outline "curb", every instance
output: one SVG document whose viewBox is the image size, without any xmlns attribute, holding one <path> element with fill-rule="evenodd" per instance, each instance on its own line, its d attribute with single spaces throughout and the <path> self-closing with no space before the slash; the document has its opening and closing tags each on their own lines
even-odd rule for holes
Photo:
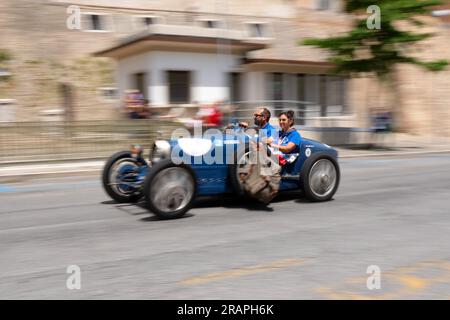
<svg viewBox="0 0 450 320">
<path fill-rule="evenodd" d="M 348 155 L 344 155 L 338 157 L 340 158 L 353 158 L 374 157 L 396 157 L 407 156 L 416 155 L 433 154 L 437 154 L 450 153 L 450 149 L 446 150 L 439 150 L 417 151 L 404 152 L 386 153 L 375 153 L 377 154 L 370 153 L 364 154 Z"/>
<path fill-rule="evenodd" d="M 83 173 L 96 172 L 101 171 L 106 161 L 91 161 L 89 162 L 63 162 L 56 164 L 48 164 L 44 165 L 40 164 L 35 165 L 25 164 L 1 168 L 0 166 L 0 179 L 11 179 L 19 177 L 24 177 L 46 175 L 68 174 L 79 173 Z"/>
<path fill-rule="evenodd" d="M 81 163 L 89 161 L 102 160 L 106 160 L 110 155 L 106 156 L 102 156 L 86 157 L 81 157 L 70 159 L 52 159 L 50 158 L 46 159 L 30 160 L 14 161 L 10 161 L 0 162 L 0 170 L 2 166 L 18 166 L 30 164 L 42 164 L 57 163 L 55 164 L 62 163 Z"/>
</svg>

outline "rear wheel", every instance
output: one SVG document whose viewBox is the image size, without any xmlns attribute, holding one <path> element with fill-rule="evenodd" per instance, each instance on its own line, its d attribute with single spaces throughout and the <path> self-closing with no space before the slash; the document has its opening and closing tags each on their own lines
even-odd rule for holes
<svg viewBox="0 0 450 320">
<path fill-rule="evenodd" d="M 191 207 L 195 197 L 196 189 L 194 174 L 189 167 L 182 165 L 176 165 L 169 160 L 162 160 L 152 167 L 147 176 L 144 187 L 144 194 L 147 206 L 149 210 L 162 219 L 171 219 L 178 218 L 184 215 Z"/>
<path fill-rule="evenodd" d="M 103 169 L 102 180 L 103 186 L 108 195 L 117 202 L 123 203 L 136 202 L 142 197 L 142 187 L 135 185 L 137 175 L 140 170 L 139 167 L 147 164 L 132 157 L 130 151 L 122 151 L 116 153 L 109 158 Z"/>
<path fill-rule="evenodd" d="M 337 161 L 332 157 L 323 153 L 315 154 L 305 161 L 301 173 L 300 178 L 302 182 L 303 189 L 307 198 L 313 201 L 327 201 L 331 199 L 337 190 L 340 179 L 340 170 Z"/>
</svg>

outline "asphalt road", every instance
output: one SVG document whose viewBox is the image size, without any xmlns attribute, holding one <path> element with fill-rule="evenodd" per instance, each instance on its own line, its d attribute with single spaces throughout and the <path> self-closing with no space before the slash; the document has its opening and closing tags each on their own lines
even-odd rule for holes
<svg viewBox="0 0 450 320">
<path fill-rule="evenodd" d="M 98 175 L 38 178 L 0 184 L 0 299 L 292 299 L 362 299 L 366 298 L 405 299 L 450 299 L 450 154 L 411 157 L 356 159 L 341 159 L 342 177 L 340 188 L 332 201 L 325 203 L 309 203 L 298 193 L 285 194 L 265 208 L 246 203 L 232 197 L 201 199 L 185 218 L 169 221 L 158 221 L 140 205 L 116 204 L 102 190 Z M 373 264 L 380 269 L 380 289 L 369 290 L 367 286 L 367 268 Z M 71 265 L 79 265 L 81 288 L 70 290 L 66 286 L 68 278 L 73 279 L 66 269 Z"/>
</svg>

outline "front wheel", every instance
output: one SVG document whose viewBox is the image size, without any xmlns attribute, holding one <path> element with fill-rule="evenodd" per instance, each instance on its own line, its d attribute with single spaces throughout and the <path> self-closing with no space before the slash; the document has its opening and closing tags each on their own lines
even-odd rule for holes
<svg viewBox="0 0 450 320">
<path fill-rule="evenodd" d="M 177 165 L 168 160 L 162 160 L 154 165 L 149 172 L 144 185 L 144 192 L 147 208 L 161 219 L 170 219 L 179 218 L 185 214 L 191 207 L 195 198 L 196 190 L 195 177 L 193 171 L 188 166 L 182 165 Z"/>
<path fill-rule="evenodd" d="M 139 172 L 139 166 L 146 165 L 145 160 L 138 160 L 132 157 L 131 152 L 127 151 L 122 151 L 116 153 L 110 157 L 104 167 L 102 177 L 102 181 L 104 189 L 111 198 L 120 203 L 130 203 L 138 201 L 142 196 L 142 190 L 141 186 L 135 185 L 136 177 Z"/>
<path fill-rule="evenodd" d="M 340 179 L 340 170 L 337 161 L 332 157 L 324 153 L 316 153 L 306 160 L 302 168 L 300 177 L 303 189 L 307 198 L 312 201 L 327 201 L 331 199 L 337 190 Z"/>
</svg>

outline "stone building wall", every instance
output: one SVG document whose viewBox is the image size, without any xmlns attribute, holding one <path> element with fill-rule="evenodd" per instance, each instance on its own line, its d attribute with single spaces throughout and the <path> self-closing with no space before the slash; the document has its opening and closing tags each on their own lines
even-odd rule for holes
<svg viewBox="0 0 450 320">
<path fill-rule="evenodd" d="M 115 65 L 113 61 L 92 58 L 91 53 L 112 46 L 121 37 L 136 32 L 130 17 L 134 15 L 149 14 L 160 16 L 168 24 L 194 24 L 199 18 L 217 18 L 226 21 L 228 27 L 234 29 L 245 28 L 247 21 L 270 22 L 270 46 L 266 49 L 250 53 L 251 58 L 289 59 L 294 60 L 325 61 L 329 54 L 319 49 L 296 45 L 303 37 L 332 36 L 351 28 L 351 20 L 341 12 L 342 2 L 338 1 L 331 10 L 321 11 L 316 10 L 317 1 L 311 0 L 285 1 L 279 0 L 268 3 L 258 0 L 229 0 L 225 4 L 214 0 L 206 1 L 167 0 L 161 1 L 134 0 L 115 2 L 104 0 L 75 0 L 70 2 L 61 0 L 1 0 L 0 5 L 0 49 L 6 49 L 13 55 L 8 67 L 13 76 L 7 84 L 0 83 L 0 98 L 12 98 L 17 100 L 17 120 L 39 120 L 43 111 L 63 108 L 60 84 L 67 83 L 73 87 L 75 120 L 89 120 L 108 119 L 120 117 L 118 99 L 101 99 L 98 89 L 102 87 L 116 87 L 113 80 Z M 397 90 L 401 99 L 401 127 L 410 132 L 430 133 L 450 135 L 449 105 L 450 101 L 450 71 L 431 73 L 414 66 L 399 66 Z M 388 108 L 393 105 L 389 90 L 382 89 L 376 81 L 363 77 L 349 80 L 348 99 L 349 109 L 356 120 L 353 124 L 362 127 L 368 127 L 369 108 L 380 105 Z M 87 32 L 66 29 L 67 7 L 72 4 L 80 5 L 83 11 L 109 13 L 114 16 L 114 32 Z M 441 20 L 429 18 L 430 29 L 436 36 L 420 44 L 415 54 L 424 59 L 450 59 L 450 30 Z"/>
<path fill-rule="evenodd" d="M 117 35 L 112 33 L 89 33 L 66 29 L 66 23 L 67 15 L 65 6 L 57 5 L 41 0 L 26 0 L 20 1 L 2 0 L 0 11 L 0 27 L 1 49 L 7 50 L 13 58 L 9 63 L 8 68 L 12 74 L 8 87 L 1 90 L 2 98 L 12 98 L 17 100 L 16 117 L 17 121 L 34 121 L 40 119 L 44 111 L 61 109 L 63 104 L 60 88 L 61 83 L 69 83 L 73 88 L 74 100 L 77 119 L 91 119 L 110 118 L 113 106 L 111 102 L 106 103 L 100 99 L 97 89 L 104 86 L 112 86 L 114 66 L 111 61 L 103 61 L 99 59 L 92 59 L 89 54 L 99 47 L 113 43 Z"/>
</svg>

